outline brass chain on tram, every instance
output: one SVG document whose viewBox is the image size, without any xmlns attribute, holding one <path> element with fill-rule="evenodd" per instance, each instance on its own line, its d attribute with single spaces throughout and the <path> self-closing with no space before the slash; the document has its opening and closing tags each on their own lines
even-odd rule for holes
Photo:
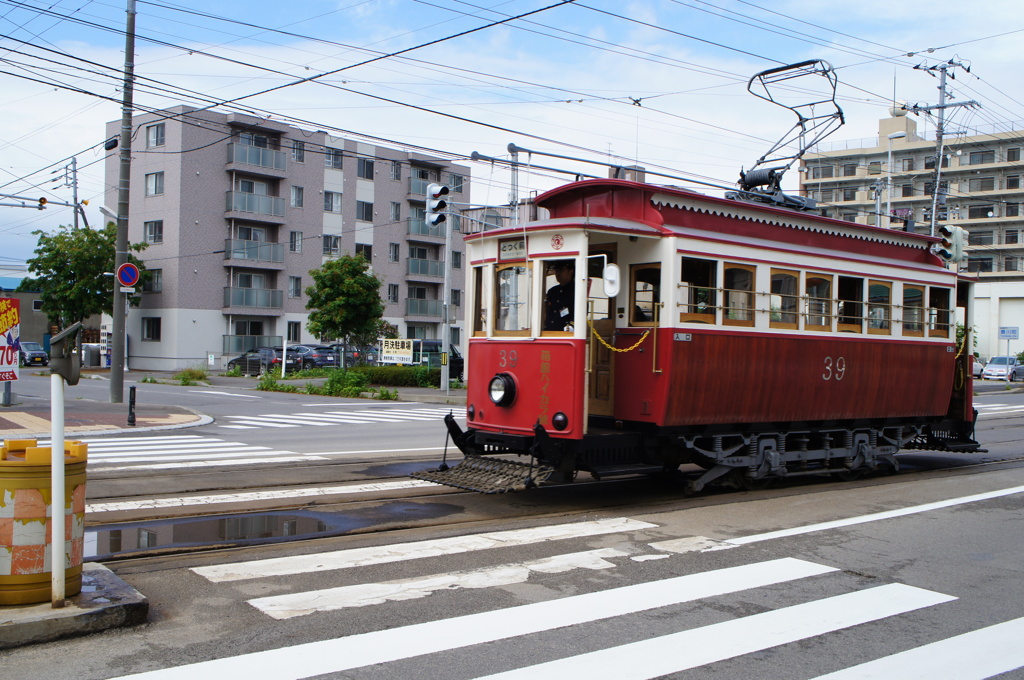
<svg viewBox="0 0 1024 680">
<path fill-rule="evenodd" d="M 588 325 L 596 338 L 600 341 L 600 343 L 613 352 L 618 352 L 622 353 L 631 351 L 637 348 L 646 338 L 650 333 L 652 329 L 648 329 L 643 335 L 635 344 L 628 348 L 623 349 L 617 348 L 607 343 L 594 326 L 591 319 L 587 318 Z"/>
<path fill-rule="evenodd" d="M 965 348 L 968 334 L 965 329 L 964 337 L 954 359 L 956 368 L 956 372 L 954 390 L 959 391 L 965 387 L 965 373 L 963 365 L 959 360 Z M 972 372 L 973 370 L 973 356 L 972 358 Z"/>
</svg>

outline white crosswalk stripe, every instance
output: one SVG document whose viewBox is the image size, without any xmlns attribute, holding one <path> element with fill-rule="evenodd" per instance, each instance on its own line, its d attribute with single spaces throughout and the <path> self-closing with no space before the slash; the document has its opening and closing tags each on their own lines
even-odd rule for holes
<svg viewBox="0 0 1024 680">
<path fill-rule="evenodd" d="M 224 418 L 230 422 L 218 426 L 227 429 L 253 429 L 262 427 L 275 428 L 288 428 L 310 426 L 375 424 L 391 422 L 431 421 L 438 422 L 448 413 L 452 413 L 458 419 L 465 419 L 465 413 L 463 407 L 453 407 L 439 408 L 384 408 L 372 410 L 368 408 L 314 412 L 309 411 L 289 414 L 262 414 L 258 416 L 228 415 Z"/>
<path fill-rule="evenodd" d="M 990 418 L 1020 413 L 1024 413 L 1024 404 L 1012 405 L 999 403 L 991 404 L 987 403 L 981 404 L 976 403 L 974 407 L 978 409 L 979 419 L 984 418 Z"/>
<path fill-rule="evenodd" d="M 248 680 L 279 680 L 342 674 L 356 679 L 364 667 L 370 677 L 388 677 L 388 665 L 413 660 L 424 677 L 444 677 L 445 656 L 427 656 L 461 649 L 470 658 L 480 655 L 487 680 L 560 680 L 577 677 L 611 680 L 650 680 L 954 602 L 957 596 L 901 583 L 870 582 L 833 565 L 786 557 L 687 573 L 687 554 L 720 550 L 727 543 L 737 546 L 772 540 L 776 535 L 832 529 L 832 523 L 729 539 L 666 535 L 666 529 L 650 522 L 618 517 L 195 567 L 191 571 L 277 622 L 302 617 L 357 616 L 360 609 L 435 597 L 462 598 L 458 591 L 509 587 L 534 581 L 550 592 L 559 592 L 560 575 L 567 574 L 570 593 L 587 580 L 578 573 L 635 569 L 653 559 L 674 560 L 683 574 L 530 602 L 328 639 L 125 676 L 169 680 L 203 677 L 244 677 Z M 979 680 L 1024 667 L 1024 647 L 1016 643 L 1024 632 L 1024 617 L 965 632 L 957 631 L 950 637 L 876 659 L 867 651 L 846 668 L 815 680 L 921 677 L 942 680 Z M 903 509 L 902 513 L 917 513 L 1021 493 L 1023 486 Z M 358 575 L 382 572 L 381 565 L 413 561 L 402 580 L 362 581 Z M 758 602 L 751 614 L 715 601 L 746 593 L 741 599 Z M 524 637 L 545 633 L 540 659 L 523 651 Z M 891 518 L 887 512 L 846 519 L 843 526 Z M 844 650 L 860 635 L 874 641 L 878 628 L 847 633 Z M 573 644 L 559 644 L 561 638 L 577 641 L 586 636 L 588 650 L 575 655 Z M 637 629 L 636 613 L 651 612 L 649 628 Z M 437 571 L 438 558 L 459 565 L 455 571 Z M 776 607 L 765 607 L 766 600 L 752 591 L 769 590 Z M 707 601 L 679 617 L 672 608 Z M 508 563 L 507 555 L 530 554 L 530 559 Z M 390 677 L 407 677 L 409 665 L 404 665 Z M 318 579 L 330 587 L 308 590 Z M 601 635 L 586 633 L 599 623 Z"/>
<path fill-rule="evenodd" d="M 88 467 L 89 471 L 148 470 L 263 464 L 325 460 L 323 456 L 310 455 L 235 442 L 197 435 L 125 438 L 86 438 L 79 440 L 88 444 Z"/>
</svg>

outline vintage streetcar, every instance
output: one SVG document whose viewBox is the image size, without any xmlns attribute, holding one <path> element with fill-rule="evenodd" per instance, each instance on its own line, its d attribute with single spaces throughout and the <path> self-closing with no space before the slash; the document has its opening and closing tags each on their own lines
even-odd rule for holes
<svg viewBox="0 0 1024 680">
<path fill-rule="evenodd" d="M 909 447 L 974 452 L 970 340 L 972 280 L 958 275 L 937 252 L 939 238 L 829 218 L 776 200 L 752 200 L 753 190 L 722 198 L 675 187 L 621 179 L 591 179 L 569 183 L 535 198 L 536 219 L 502 228 L 477 230 L 467 235 L 467 396 L 465 430 L 450 415 L 445 419 L 452 441 L 465 456 L 458 465 L 415 474 L 419 478 L 482 492 L 504 492 L 551 481 L 568 483 L 582 470 L 596 477 L 686 469 L 690 491 L 714 482 L 750 488 L 774 477 L 833 474 L 849 478 L 874 469 L 898 469 L 896 453 Z M 958 343 L 955 319 L 958 306 L 967 331 Z"/>
</svg>

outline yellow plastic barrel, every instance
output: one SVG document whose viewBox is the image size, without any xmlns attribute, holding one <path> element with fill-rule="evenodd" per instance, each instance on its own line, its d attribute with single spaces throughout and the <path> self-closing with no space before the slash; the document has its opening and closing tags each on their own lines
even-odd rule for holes
<svg viewBox="0 0 1024 680">
<path fill-rule="evenodd" d="M 38 447 L 35 440 L 6 440 L 0 450 L 0 605 L 20 605 L 46 602 L 51 599 L 51 521 L 52 511 L 51 486 L 51 447 Z M 65 515 L 65 596 L 72 596 L 80 593 L 84 542 L 87 444 L 76 441 L 65 441 L 65 496 L 62 508 Z"/>
</svg>

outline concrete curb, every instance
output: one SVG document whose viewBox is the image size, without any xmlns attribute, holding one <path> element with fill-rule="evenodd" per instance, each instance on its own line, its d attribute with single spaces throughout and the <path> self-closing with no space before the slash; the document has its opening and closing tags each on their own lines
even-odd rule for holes
<svg viewBox="0 0 1024 680">
<path fill-rule="evenodd" d="M 49 602 L 33 605 L 0 607 L 0 649 L 52 641 L 61 638 L 84 635 L 115 628 L 139 625 L 147 621 L 149 606 L 148 599 L 118 577 L 106 567 L 97 563 L 83 563 L 82 592 L 65 600 L 65 607 L 55 610 Z"/>
</svg>

